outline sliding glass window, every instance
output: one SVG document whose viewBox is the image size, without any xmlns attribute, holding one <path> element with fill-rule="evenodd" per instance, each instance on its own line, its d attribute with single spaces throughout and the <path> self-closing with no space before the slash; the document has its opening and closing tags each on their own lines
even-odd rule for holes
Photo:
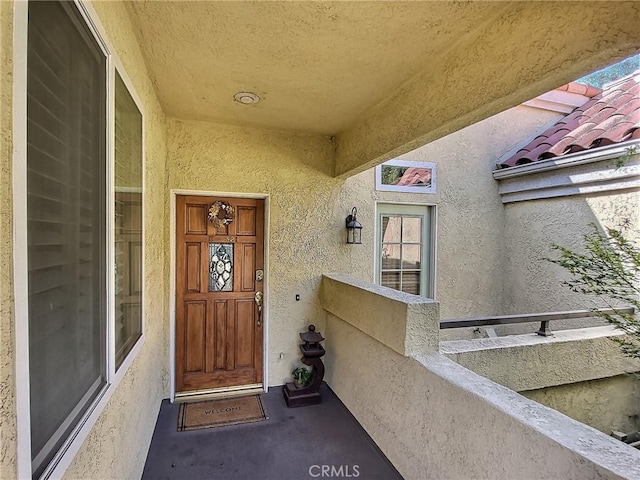
<svg viewBox="0 0 640 480">
<path fill-rule="evenodd" d="M 124 81 L 108 60 L 106 49 L 86 23 L 83 5 L 65 1 L 30 1 L 28 5 L 27 60 L 27 177 L 26 184 L 30 421 L 32 478 L 48 477 L 90 414 L 116 378 L 115 373 L 132 353 L 142 336 L 143 256 L 143 116 Z M 106 154 L 113 151 L 113 160 Z"/>
<path fill-rule="evenodd" d="M 115 77 L 115 215 L 114 221 L 115 237 L 115 363 L 117 370 L 142 334 L 142 174 L 142 115 L 120 76 L 116 70 Z"/>
</svg>

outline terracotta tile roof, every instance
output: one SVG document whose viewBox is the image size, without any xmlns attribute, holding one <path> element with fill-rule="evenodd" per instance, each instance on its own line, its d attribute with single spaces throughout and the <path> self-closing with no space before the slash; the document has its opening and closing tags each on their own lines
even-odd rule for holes
<svg viewBox="0 0 640 480">
<path fill-rule="evenodd" d="M 596 88 L 573 83 L 559 88 L 592 97 L 591 99 L 541 134 L 500 164 L 501 169 L 534 162 L 594 148 L 640 138 L 640 73 L 636 71 L 634 75 L 611 85 L 600 91 Z"/>
</svg>

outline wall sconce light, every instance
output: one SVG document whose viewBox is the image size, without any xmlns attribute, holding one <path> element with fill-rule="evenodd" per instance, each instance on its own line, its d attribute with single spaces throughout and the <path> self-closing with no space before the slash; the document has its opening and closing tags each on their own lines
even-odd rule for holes
<svg viewBox="0 0 640 480">
<path fill-rule="evenodd" d="M 350 215 L 346 217 L 346 228 L 347 232 L 346 243 L 349 244 L 361 244 L 361 235 L 362 225 L 358 222 L 356 217 L 357 211 L 356 207 L 353 207 Z"/>
</svg>

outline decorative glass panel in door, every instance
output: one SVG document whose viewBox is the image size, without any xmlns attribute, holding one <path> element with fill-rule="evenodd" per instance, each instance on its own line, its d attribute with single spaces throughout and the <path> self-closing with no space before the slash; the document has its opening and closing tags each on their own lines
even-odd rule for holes
<svg viewBox="0 0 640 480">
<path fill-rule="evenodd" d="M 209 292 L 215 292 L 220 291 L 225 292 L 229 292 L 233 290 L 233 244 L 209 243 L 209 250 L 210 259 L 209 266 Z"/>
</svg>

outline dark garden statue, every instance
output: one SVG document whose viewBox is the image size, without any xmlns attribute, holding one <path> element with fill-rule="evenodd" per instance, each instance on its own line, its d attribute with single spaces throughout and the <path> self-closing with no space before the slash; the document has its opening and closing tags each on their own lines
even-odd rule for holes
<svg viewBox="0 0 640 480">
<path fill-rule="evenodd" d="M 324 375 L 324 365 L 321 358 L 326 352 L 320 343 L 324 339 L 320 333 L 315 331 L 315 325 L 309 325 L 307 332 L 300 334 L 300 338 L 304 343 L 300 344 L 300 349 L 303 355 L 301 362 L 305 365 L 311 367 L 310 380 L 307 375 L 302 375 L 305 367 L 299 367 L 294 370 L 294 380 L 300 380 L 304 378 L 306 382 L 297 381 L 296 383 L 290 382 L 286 384 L 283 390 L 284 397 L 288 407 L 296 407 L 317 404 L 321 402 L 320 388 Z"/>
</svg>

